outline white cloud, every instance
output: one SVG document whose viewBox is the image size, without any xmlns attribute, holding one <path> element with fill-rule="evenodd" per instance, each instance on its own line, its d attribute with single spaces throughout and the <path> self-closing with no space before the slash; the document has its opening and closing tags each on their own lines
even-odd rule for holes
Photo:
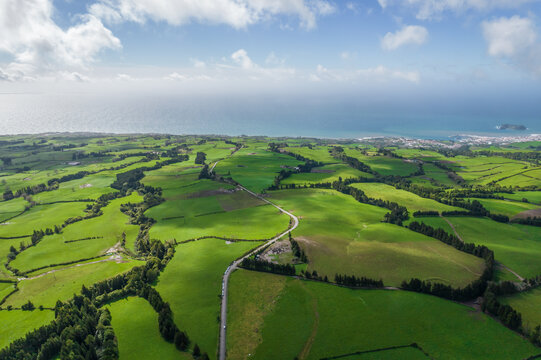
<svg viewBox="0 0 541 360">
<path fill-rule="evenodd" d="M 225 24 L 238 29 L 243 28 L 261 21 L 268 20 L 277 15 L 295 16 L 299 18 L 301 26 L 310 29 L 315 27 L 319 16 L 329 15 L 335 11 L 335 7 L 327 1 L 323 0 L 99 0 L 99 2 L 90 6 L 90 12 L 105 21 L 114 22 L 122 20 L 143 23 L 149 20 L 166 22 L 171 25 L 179 26 L 192 22 L 215 24 Z"/>
<path fill-rule="evenodd" d="M 96 55 L 103 49 L 117 49 L 121 47 L 120 41 L 105 27 L 99 19 L 92 15 L 84 15 L 76 18 L 76 24 L 63 31 L 52 19 L 54 9 L 51 0 L 5 0 L 0 3 L 0 50 L 12 56 L 12 61 L 4 70 L 10 77 L 20 79 L 73 69 L 83 69 L 95 60 Z"/>
<path fill-rule="evenodd" d="M 191 61 L 193 65 L 195 68 L 199 68 L 201 69 L 206 67 L 206 63 L 195 58 L 192 58 Z"/>
<path fill-rule="evenodd" d="M 420 74 L 416 71 L 406 71 L 391 69 L 381 65 L 370 68 L 358 69 L 353 71 L 347 70 L 341 70 L 329 69 L 321 65 L 317 65 L 315 73 L 309 74 L 308 79 L 314 82 L 328 81 L 333 82 L 344 82 L 353 83 L 361 81 L 364 83 L 385 82 L 399 80 L 414 83 L 420 83 Z"/>
<path fill-rule="evenodd" d="M 231 59 L 236 63 L 240 65 L 243 69 L 253 69 L 256 67 L 252 60 L 248 57 L 247 52 L 243 49 L 239 49 L 231 55 Z"/>
<path fill-rule="evenodd" d="M 278 66 L 282 66 L 284 65 L 286 60 L 282 57 L 278 57 L 274 52 L 271 52 L 267 57 L 265 60 L 265 64 L 270 65 Z"/>
<path fill-rule="evenodd" d="M 133 76 L 123 73 L 119 73 L 121 74 L 117 74 L 116 79 L 116 80 L 123 81 L 132 81 L 136 80 L 136 79 L 132 77 Z"/>
<path fill-rule="evenodd" d="M 402 46 L 410 44 L 423 45 L 421 44 L 425 43 L 428 37 L 428 32 L 426 28 L 421 26 L 411 25 L 409 26 L 405 26 L 401 29 L 394 33 L 389 32 L 383 37 L 381 44 L 382 48 L 386 50 L 394 50 Z"/>
<path fill-rule="evenodd" d="M 381 65 L 374 68 L 370 68 L 358 70 L 357 73 L 362 77 L 369 79 L 373 79 L 379 81 L 387 81 L 393 79 L 405 80 L 414 83 L 420 83 L 420 74 L 416 71 L 403 71 L 390 69 Z"/>
<path fill-rule="evenodd" d="M 523 18 L 519 16 L 514 16 L 509 18 L 503 17 L 488 21 L 482 23 L 483 34 L 487 43 L 487 51 L 490 56 L 509 60 L 513 64 L 523 69 L 536 75 L 541 76 L 541 43 L 537 41 L 538 36 L 534 22 L 529 18 Z"/>
<path fill-rule="evenodd" d="M 453 12 L 458 13 L 470 10 L 481 11 L 486 11 L 498 9 L 506 9 L 517 8 L 525 4 L 538 2 L 541 0 L 378 0 L 380 6 L 384 9 L 393 5 L 404 6 L 412 8 L 416 11 L 416 17 L 423 20 L 436 19 L 441 17 L 444 12 Z"/>
<path fill-rule="evenodd" d="M 482 23 L 483 33 L 488 45 L 488 53 L 492 56 L 513 56 L 536 43 L 537 36 L 534 25 L 531 19 L 514 16 L 510 18 L 503 17 L 492 21 L 486 21 Z"/>
</svg>

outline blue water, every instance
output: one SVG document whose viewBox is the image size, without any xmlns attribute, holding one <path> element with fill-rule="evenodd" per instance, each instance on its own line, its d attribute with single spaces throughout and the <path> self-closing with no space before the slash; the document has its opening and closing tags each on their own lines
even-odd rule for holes
<svg viewBox="0 0 541 360">
<path fill-rule="evenodd" d="M 157 133 L 292 136 L 339 138 L 357 138 L 366 136 L 387 135 L 443 139 L 460 134 L 472 134 L 496 136 L 541 133 L 541 123 L 537 118 L 513 109 L 497 108 L 481 111 L 468 105 L 459 108 L 442 106 L 428 109 L 422 106 L 388 106 L 384 104 L 367 104 L 352 97 L 348 99 L 270 97 L 260 96 L 253 97 L 145 95 L 115 96 L 79 94 L 0 94 L 0 134 L 59 132 Z M 508 131 L 497 131 L 495 126 L 503 123 L 522 124 L 528 127 L 526 132 Z"/>
</svg>

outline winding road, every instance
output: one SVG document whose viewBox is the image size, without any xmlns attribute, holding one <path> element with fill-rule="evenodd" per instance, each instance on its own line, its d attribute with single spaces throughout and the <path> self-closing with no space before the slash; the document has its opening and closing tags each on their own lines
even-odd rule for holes
<svg viewBox="0 0 541 360">
<path fill-rule="evenodd" d="M 259 246 L 247 254 L 231 263 L 231 264 L 226 270 L 223 276 L 222 285 L 222 294 L 220 319 L 221 321 L 220 325 L 219 348 L 219 360 L 226 360 L 226 344 L 227 310 L 228 288 L 229 279 L 231 274 L 245 258 L 247 258 L 253 255 L 262 248 L 272 244 L 280 239 L 299 226 L 299 221 L 296 216 L 257 194 L 238 184 L 239 188 L 253 196 L 273 206 L 283 213 L 289 216 L 293 221 L 293 225 L 289 227 L 289 229 L 270 240 Z M 211 171 L 213 170 L 217 163 L 215 163 Z"/>
</svg>

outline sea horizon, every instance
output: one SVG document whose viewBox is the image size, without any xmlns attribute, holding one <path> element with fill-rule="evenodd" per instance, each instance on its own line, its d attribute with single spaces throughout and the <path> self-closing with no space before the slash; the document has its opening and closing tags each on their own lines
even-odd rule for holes
<svg viewBox="0 0 541 360">
<path fill-rule="evenodd" d="M 499 115 L 487 114 L 476 115 L 422 110 L 406 112 L 384 110 L 381 106 L 362 105 L 348 100 L 321 101 L 317 98 L 300 102 L 296 99 L 278 98 L 267 99 L 259 98 L 252 99 L 220 97 L 208 98 L 169 96 L 109 98 L 105 96 L 95 96 L 36 94 L 1 94 L 0 99 L 0 135 L 35 134 L 60 132 L 83 133 L 135 134 L 148 133 L 180 135 L 206 135 L 293 137 L 303 137 L 341 139 L 357 139 L 367 137 L 404 137 L 424 139 L 447 140 L 455 136 L 470 135 L 497 137 L 508 136 L 524 136 L 541 133 L 541 123 L 528 115 L 511 117 L 504 113 Z M 528 130 L 497 130 L 497 126 L 504 124 L 524 125 Z"/>
</svg>

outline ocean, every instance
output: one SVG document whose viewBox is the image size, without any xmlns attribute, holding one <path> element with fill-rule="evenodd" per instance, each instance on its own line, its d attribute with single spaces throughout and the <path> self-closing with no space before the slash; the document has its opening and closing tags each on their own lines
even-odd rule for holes
<svg viewBox="0 0 541 360">
<path fill-rule="evenodd" d="M 123 95 L 55 94 L 26 93 L 22 94 L 0 94 L 0 135 L 57 132 L 155 133 L 291 136 L 334 138 L 358 138 L 368 136 L 403 136 L 421 138 L 443 139 L 462 134 L 470 134 L 494 136 L 524 135 L 541 132 L 541 121 L 526 114 L 511 116 L 505 111 L 481 112 L 469 107 L 457 110 L 450 107 L 443 109 L 428 109 L 421 107 L 391 107 L 384 104 L 367 104 L 352 98 L 329 98 L 257 96 L 225 96 Z M 503 123 L 522 124 L 529 128 L 525 131 L 497 130 L 496 126 Z"/>
</svg>

